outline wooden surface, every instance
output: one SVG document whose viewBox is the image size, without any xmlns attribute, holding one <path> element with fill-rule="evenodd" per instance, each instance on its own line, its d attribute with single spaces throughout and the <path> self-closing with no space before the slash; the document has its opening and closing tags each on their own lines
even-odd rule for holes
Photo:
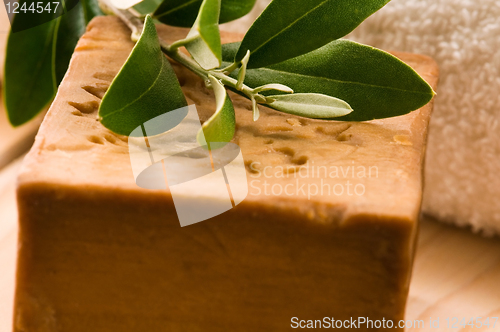
<svg viewBox="0 0 500 332">
<path fill-rule="evenodd" d="M 468 325 L 465 329 L 457 324 L 458 328 L 447 328 L 446 317 L 451 320 L 455 317 L 468 320 L 473 317 L 500 317 L 500 239 L 487 239 L 474 235 L 467 231 L 440 224 L 430 220 L 422 220 L 414 272 L 412 280 L 406 318 L 408 320 L 424 320 L 424 328 L 411 328 L 406 331 L 500 331 L 500 321 L 498 321 L 495 328 L 472 328 Z M 0 331 L 12 331 L 12 306 L 14 286 L 17 225 L 17 216 L 15 198 L 15 177 L 21 160 L 17 160 L 0 172 Z M 430 316 L 435 321 L 439 316 L 440 328 L 429 328 Z"/>
<path fill-rule="evenodd" d="M 423 319 L 427 327 L 423 329 L 406 329 L 411 331 L 500 331 L 500 238 L 488 239 L 472 234 L 468 231 L 428 220 L 422 220 L 421 225 L 417 253 L 410 290 L 410 298 L 408 302 L 406 315 L 406 319 Z M 468 327 L 447 328 L 446 323 L 446 317 L 451 321 L 453 317 L 464 318 L 468 321 L 472 317 L 499 317 L 496 326 L 477 328 Z M 434 319 L 440 318 L 440 329 L 429 328 L 428 324 L 430 316 Z"/>
</svg>

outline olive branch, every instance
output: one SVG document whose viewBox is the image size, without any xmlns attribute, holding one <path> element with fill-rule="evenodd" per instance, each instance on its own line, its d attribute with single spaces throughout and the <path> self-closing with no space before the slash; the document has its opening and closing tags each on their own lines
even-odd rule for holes
<svg viewBox="0 0 500 332">
<path fill-rule="evenodd" d="M 236 124 L 234 108 L 225 88 L 238 93 L 251 101 L 254 121 L 259 119 L 259 104 L 287 113 L 305 117 L 328 120 L 363 121 L 402 115 L 419 108 L 432 99 L 434 91 L 413 69 L 389 53 L 341 38 L 350 32 L 372 14 L 384 6 L 390 0 L 304 0 L 298 1 L 274 0 L 255 21 L 240 43 L 221 44 L 219 24 L 248 14 L 256 0 L 145 0 L 130 8 L 118 8 L 109 0 L 103 0 L 99 3 L 103 12 L 119 17 L 131 29 L 131 39 L 136 43 L 129 57 L 103 97 L 99 110 L 99 119 L 104 126 L 117 133 L 127 135 L 143 123 L 164 113 L 187 105 L 177 78 L 165 55 L 189 69 L 205 81 L 206 86 L 215 90 L 216 110 L 210 119 L 203 124 L 199 137 L 200 143 L 202 133 L 207 142 L 228 142 L 233 138 Z M 41 110 L 53 96 L 60 80 L 51 75 L 52 88 L 42 93 L 36 89 L 28 90 L 36 97 L 30 101 L 22 96 L 20 85 L 26 86 L 27 77 L 20 77 L 7 69 L 25 46 L 25 40 L 47 36 L 45 45 L 39 47 L 52 57 L 50 65 L 40 59 L 31 61 L 28 65 L 50 67 L 48 72 L 61 72 L 61 64 L 53 60 L 58 57 L 57 44 L 75 36 L 63 36 L 57 28 L 62 24 L 71 24 L 70 17 L 84 16 L 86 23 L 99 12 L 94 0 L 82 0 L 79 5 L 56 18 L 57 24 L 47 23 L 22 32 L 10 32 L 7 51 L 5 81 L 5 99 L 11 124 L 18 125 L 29 120 Z M 157 36 L 154 19 L 166 24 L 191 28 L 185 38 L 169 44 Z M 17 13 L 12 26 L 22 25 L 27 17 Z M 179 47 L 185 47 L 189 56 L 180 51 Z M 40 74 L 38 81 L 50 81 Z M 53 50 L 52 54 L 45 49 L 46 45 Z"/>
</svg>

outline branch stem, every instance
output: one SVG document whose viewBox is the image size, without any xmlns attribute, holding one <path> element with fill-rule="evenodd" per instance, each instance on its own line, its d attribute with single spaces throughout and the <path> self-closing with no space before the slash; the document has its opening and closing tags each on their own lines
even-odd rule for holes
<svg viewBox="0 0 500 332">
<path fill-rule="evenodd" d="M 237 80 L 227 75 L 223 72 L 216 70 L 205 70 L 193 59 L 167 43 L 160 38 L 160 45 L 163 53 L 184 66 L 202 78 L 202 79 L 207 80 L 209 74 L 216 78 L 220 80 L 224 85 L 237 89 L 238 84 Z M 238 90 L 246 95 L 249 99 L 256 94 L 253 89 L 245 85 L 244 85 Z M 261 101 L 263 100 L 257 97 L 256 99 Z"/>
<path fill-rule="evenodd" d="M 265 103 L 267 98 L 255 92 L 254 89 L 244 85 L 239 84 L 237 80 L 225 74 L 228 71 L 214 70 L 204 70 L 194 59 L 179 51 L 178 45 L 170 45 L 159 37 L 159 40 L 162 52 L 172 59 L 181 64 L 199 76 L 206 81 L 210 75 L 218 79 L 226 86 L 239 90 L 250 100 L 254 99 L 258 102 Z M 126 10 L 121 10 L 115 7 L 107 0 L 101 0 L 111 12 L 121 19 L 132 31 L 132 40 L 137 41 L 143 28 L 143 22 L 138 18 L 134 16 Z M 237 68 L 237 64 L 233 64 L 228 68 L 232 71 Z"/>
<path fill-rule="evenodd" d="M 135 16 L 127 10 L 121 10 L 117 8 L 108 0 L 99 0 L 99 4 L 101 9 L 104 13 L 109 13 L 115 15 L 123 21 L 132 32 L 132 36 L 131 38 L 135 43 L 139 38 L 143 29 L 143 21 Z"/>
</svg>

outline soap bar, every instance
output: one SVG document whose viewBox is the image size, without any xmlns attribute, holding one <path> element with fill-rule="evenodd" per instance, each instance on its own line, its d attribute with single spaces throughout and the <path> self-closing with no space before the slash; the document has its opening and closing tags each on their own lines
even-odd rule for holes
<svg viewBox="0 0 500 332">
<path fill-rule="evenodd" d="M 67 74 L 37 136 L 35 144 L 25 160 L 18 179 L 18 200 L 20 225 L 14 324 L 16 331 L 127 332 L 150 331 L 282 331 L 321 320 L 325 327 L 340 320 L 362 317 L 373 324 L 403 319 L 412 266 L 422 194 L 422 169 L 431 104 L 405 116 L 361 123 L 313 120 L 280 113 L 262 106 L 260 120 L 253 122 L 250 101 L 230 92 L 237 114 L 237 131 L 233 142 L 241 148 L 248 180 L 248 196 L 233 209 L 208 220 L 185 227 L 180 226 L 169 189 L 147 190 L 135 185 L 126 137 L 116 135 L 103 127 L 96 117 L 101 98 L 133 47 L 128 29 L 116 17 L 100 17 L 93 20 L 78 44 Z M 216 109 L 213 94 L 198 77 L 173 62 L 188 103 L 195 104 L 202 122 Z M 429 57 L 397 53 L 435 87 L 437 80 L 437 65 Z M 158 26 L 159 36 L 170 42 L 183 37 L 187 30 Z M 223 42 L 235 41 L 242 36 L 223 34 Z M 360 331 L 374 330 L 367 324 Z"/>
</svg>

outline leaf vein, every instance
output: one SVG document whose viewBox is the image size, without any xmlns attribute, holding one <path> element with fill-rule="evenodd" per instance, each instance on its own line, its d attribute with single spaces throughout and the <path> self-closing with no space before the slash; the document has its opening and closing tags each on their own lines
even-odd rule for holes
<svg viewBox="0 0 500 332">
<path fill-rule="evenodd" d="M 165 63 L 162 62 L 162 65 L 159 72 L 157 76 L 153 82 L 149 87 L 149 88 L 144 91 L 140 96 L 121 108 L 108 114 L 103 116 L 103 119 L 108 117 L 118 112 L 120 112 L 122 111 L 139 100 L 151 90 L 155 85 L 157 81 L 158 81 L 165 66 Z M 165 59 L 162 59 L 162 61 L 165 61 Z"/>
<path fill-rule="evenodd" d="M 290 75 L 295 75 L 308 78 L 314 77 L 315 78 L 323 79 L 329 81 L 340 83 L 357 85 L 364 86 L 366 86 L 376 88 L 384 88 L 397 91 L 410 92 L 419 94 L 426 95 L 427 93 L 419 91 L 402 89 L 388 86 L 386 86 L 371 84 L 359 82 L 339 80 L 321 76 L 308 75 L 304 74 L 295 73 L 286 71 L 267 68 L 260 68 L 257 70 L 263 70 L 273 72 L 277 72 Z"/>
<path fill-rule="evenodd" d="M 155 16 L 155 18 L 159 18 L 170 14 L 181 9 L 186 7 L 190 5 L 199 1 L 200 0 L 191 0 L 179 6 L 175 7 L 170 10 L 163 13 L 159 15 Z"/>
<path fill-rule="evenodd" d="M 278 33 L 272 36 L 267 40 L 259 46 L 252 52 L 250 53 L 253 54 L 257 52 L 257 51 L 274 39 L 289 29 L 298 22 L 314 11 L 321 7 L 325 4 L 331 0 L 326 0 L 321 3 L 307 12 L 303 15 L 298 18 L 283 29 Z"/>
</svg>

